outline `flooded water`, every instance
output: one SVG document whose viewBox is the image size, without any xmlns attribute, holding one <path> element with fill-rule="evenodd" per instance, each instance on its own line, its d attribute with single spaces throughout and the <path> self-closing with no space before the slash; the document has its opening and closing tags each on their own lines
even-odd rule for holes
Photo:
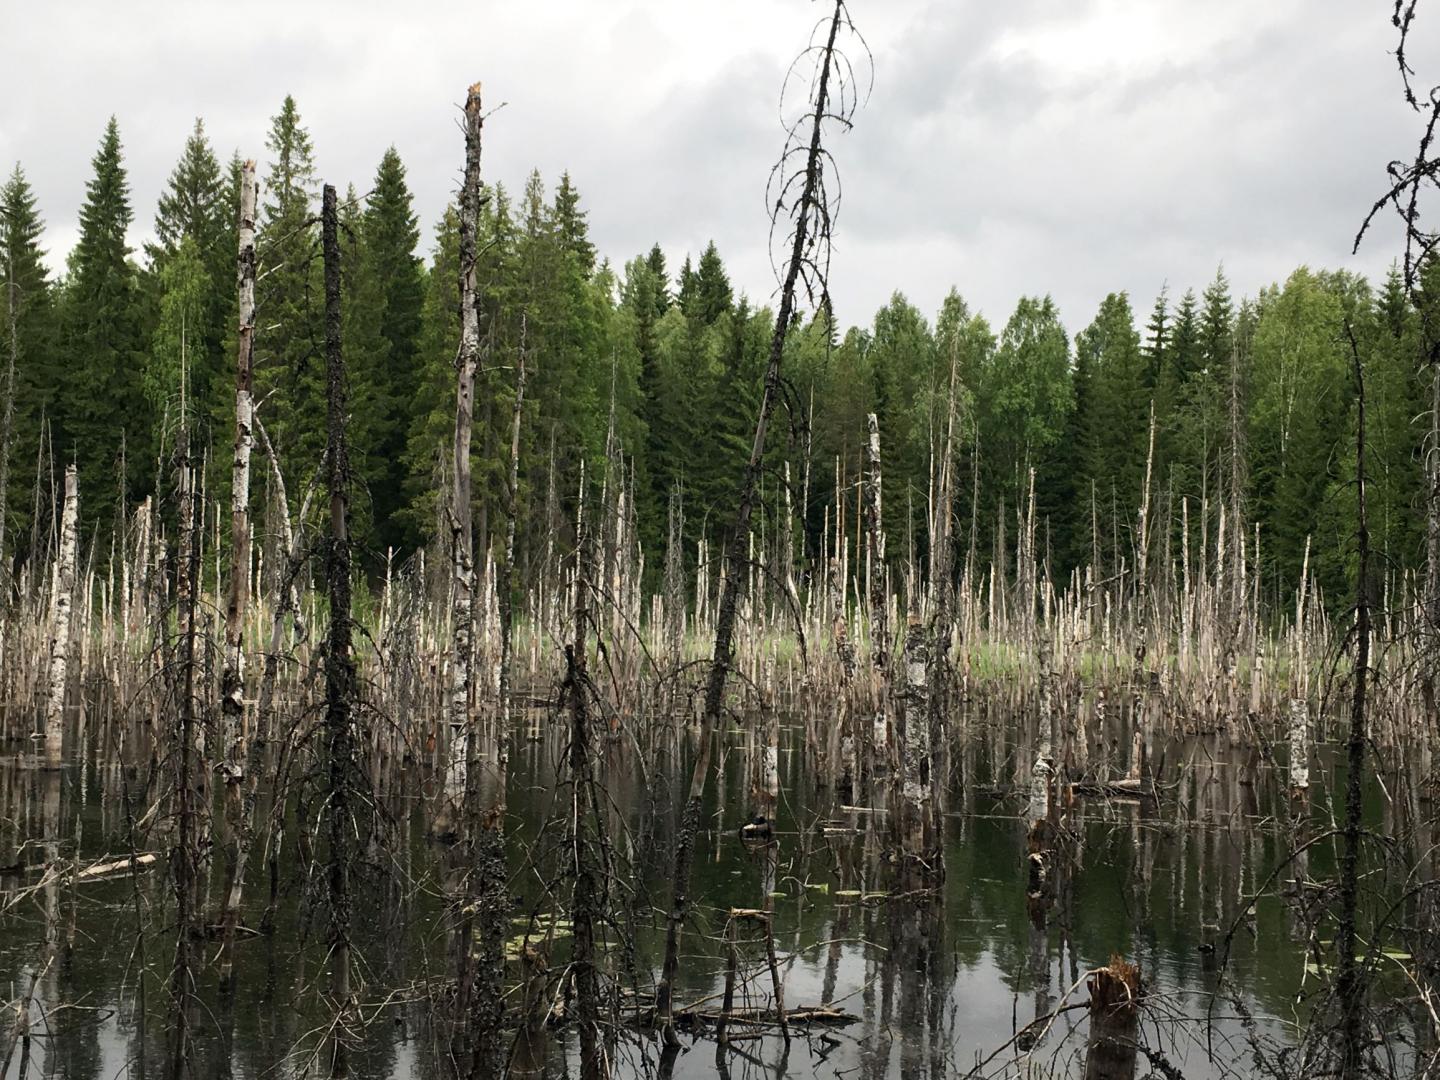
<svg viewBox="0 0 1440 1080">
<path fill-rule="evenodd" d="M 695 916 L 683 939 L 679 1004 L 717 1009 L 727 961 L 725 930 L 730 909 L 772 910 L 775 953 L 787 1011 L 824 1006 L 854 1018 L 847 1024 L 794 1026 L 788 1046 L 776 1027 L 737 1027 L 728 1050 L 685 1030 L 674 1076 L 752 1075 L 899 1077 L 1083 1072 L 1085 1009 L 1085 974 L 1118 954 L 1140 965 L 1147 993 L 1142 1032 L 1152 1068 L 1157 1058 L 1190 1078 L 1217 1076 L 1295 1040 L 1321 981 L 1304 899 L 1333 874 L 1333 849 L 1324 843 L 1272 876 L 1307 828 L 1322 830 L 1326 807 L 1317 787 L 1311 827 L 1291 823 L 1274 765 L 1214 737 L 1171 745 L 1162 801 L 1080 800 L 1067 810 L 1070 827 L 1043 891 L 1027 893 L 1026 832 L 1004 730 L 978 734 L 953 754 L 942 889 L 894 896 L 889 833 L 880 807 L 852 807 L 814 782 L 798 724 L 782 729 L 781 788 L 772 844 L 743 842 L 738 832 L 750 809 L 748 735 L 724 733 L 694 876 Z M 16 1002 L 34 979 L 27 1055 L 15 1048 L 6 1074 L 90 1080 L 165 1075 L 174 905 L 163 857 L 166 822 L 146 812 L 139 769 L 93 754 L 57 775 L 12 752 L 0 762 L 0 988 Z M 437 1023 L 452 965 L 444 883 L 455 852 L 427 837 L 425 786 L 416 774 L 392 806 L 392 840 L 367 844 L 356 877 L 359 1024 L 352 1071 L 363 1077 L 448 1077 Z M 274 927 L 239 944 L 233 990 L 222 994 L 213 964 L 199 975 L 194 1076 L 256 1078 L 318 1072 L 325 962 L 321 875 L 303 873 L 289 846 L 274 867 Z M 663 949 L 670 844 L 694 735 L 682 732 L 670 752 L 637 754 L 624 739 L 608 744 L 604 769 L 614 859 L 627 868 L 609 888 L 615 919 L 603 932 L 616 1076 L 650 1076 L 661 1058 L 658 1039 L 628 1023 L 642 1007 Z M 551 887 L 564 812 L 560 731 L 534 743 L 516 739 L 509 755 L 510 860 L 517 952 L 528 942 L 550 971 L 545 993 L 556 995 L 567 952 L 564 889 Z M 738 1007 L 772 1008 L 772 984 L 760 920 L 737 919 Z M 127 857 L 132 834 L 138 849 L 163 854 L 148 870 L 89 881 L 43 873 L 47 862 Z M 558 1076 L 574 1070 L 572 1035 L 563 1027 L 513 1063 Z M 248 889 L 244 924 L 259 929 L 272 888 L 272 867 L 260 860 Z"/>
</svg>

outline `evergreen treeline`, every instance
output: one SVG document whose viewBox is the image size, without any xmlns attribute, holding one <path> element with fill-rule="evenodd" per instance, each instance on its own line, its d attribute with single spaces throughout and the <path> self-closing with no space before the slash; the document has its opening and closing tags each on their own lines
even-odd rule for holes
<svg viewBox="0 0 1440 1080">
<path fill-rule="evenodd" d="M 932 453 L 946 424 L 950 386 L 958 401 L 959 536 L 980 561 L 1003 561 L 1032 484 L 1051 575 L 1061 582 L 1079 565 L 1105 575 L 1131 559 L 1147 461 L 1152 479 L 1154 558 L 1219 539 L 1221 508 L 1242 511 L 1249 545 L 1258 527 L 1267 591 L 1276 598 L 1297 584 L 1305 559 L 1330 598 L 1345 595 L 1354 501 L 1343 494 L 1353 470 L 1352 338 L 1368 368 L 1373 544 L 1397 571 L 1422 563 L 1420 417 L 1428 409 L 1415 314 L 1393 272 L 1377 289 L 1350 273 L 1300 269 L 1252 299 L 1236 300 L 1222 272 L 1200 292 L 1160 293 L 1143 324 L 1125 293 L 1111 294 L 1077 333 L 1048 297 L 1025 297 L 997 328 L 952 291 L 932 321 L 897 292 L 868 325 L 843 331 L 823 310 L 794 325 L 786 363 L 786 415 L 770 455 L 790 464 L 795 505 L 805 495 L 805 557 L 816 557 L 828 507 L 855 504 L 867 412 L 878 413 L 884 448 L 886 523 L 896 561 L 923 556 Z M 474 468 L 479 543 L 501 536 L 516 358 L 523 347 L 529 374 L 518 491 L 520 584 L 528 582 L 549 530 L 547 492 L 573 493 L 581 459 L 603 471 L 610 432 L 635 485 L 639 530 L 655 575 L 667 540 L 672 492 L 682 495 L 686 560 L 728 520 L 750 444 L 772 314 L 734 291 L 715 245 L 674 269 L 658 246 L 616 268 L 596 254 L 576 186 L 563 174 L 551 192 L 534 173 L 517 195 L 496 184 L 485 193 L 480 275 L 486 355 L 477 387 Z M 17 366 L 7 557 L 24 558 L 36 508 L 46 520 L 60 463 L 79 463 L 86 536 L 105 536 L 118 514 L 162 483 L 180 424 L 190 424 L 208 448 L 210 491 L 223 492 L 232 430 L 238 156 L 222 163 L 197 120 L 154 213 L 155 244 L 134 252 L 125 241 L 134 216 L 119 129 L 113 117 L 103 131 L 81 212 L 79 240 L 60 274 L 45 264 L 41 205 L 18 164 L 0 189 L 0 268 Z M 392 148 L 343 206 L 345 348 L 352 375 L 352 453 L 360 537 L 374 568 L 387 548 L 411 551 L 435 532 L 452 425 L 459 298 L 454 210 L 433 226 L 426 260 L 402 159 Z M 293 99 L 273 119 L 262 168 L 256 373 L 261 418 L 284 463 L 297 503 L 323 449 L 323 366 L 314 149 Z M 768 516 L 782 504 L 777 466 L 764 493 Z"/>
</svg>

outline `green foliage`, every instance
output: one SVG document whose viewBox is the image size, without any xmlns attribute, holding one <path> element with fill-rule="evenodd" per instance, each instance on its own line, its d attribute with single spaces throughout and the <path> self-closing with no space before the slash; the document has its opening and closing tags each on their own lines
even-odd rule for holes
<svg viewBox="0 0 1440 1080">
<path fill-rule="evenodd" d="M 0 305 L 5 313 L 3 354 L 0 364 L 8 364 L 12 343 L 16 356 L 16 395 L 10 454 L 10 488 L 7 503 L 7 551 L 14 552 L 23 530 L 29 525 L 31 506 L 28 496 L 34 478 L 29 473 L 37 455 L 42 419 L 53 418 L 63 369 L 59 354 L 60 333 L 54 288 L 45 265 L 40 244 L 44 229 L 34 193 L 18 163 L 0 189 Z M 15 339 L 11 343 L 12 314 Z"/>
<path fill-rule="evenodd" d="M 1356 352 L 1367 373 L 1373 541 L 1393 569 L 1423 564 L 1423 438 L 1433 387 L 1416 313 L 1394 273 L 1376 294 L 1351 274 L 1299 270 L 1251 301 L 1236 301 L 1222 271 L 1201 292 L 1161 290 L 1141 328 L 1126 294 L 1111 292 L 1072 342 L 1051 298 L 1022 297 L 999 334 L 952 289 L 932 318 L 898 292 L 864 325 L 846 328 L 829 309 L 797 316 L 785 334 L 782 394 L 770 432 L 754 525 L 773 559 L 788 465 L 802 568 L 856 532 L 867 413 L 880 417 L 888 547 L 895 562 L 928 555 L 928 509 L 949 432 L 956 545 L 1012 575 L 1017 523 L 1034 473 L 1040 560 L 1056 582 L 1095 559 L 1102 575 L 1133 564 L 1153 405 L 1155 420 L 1149 565 L 1172 566 L 1188 538 L 1193 570 L 1203 552 L 1213 568 L 1222 511 L 1232 552 L 1238 513 L 1250 555 L 1258 528 L 1264 595 L 1281 598 L 1296 586 L 1306 557 L 1323 595 L 1339 603 L 1352 577 Z M 483 549 L 504 535 L 516 382 L 522 358 L 528 374 L 515 497 L 520 589 L 535 583 L 545 553 L 563 554 L 582 464 L 593 484 L 634 483 L 638 525 L 653 585 L 661 569 L 672 493 L 684 499 L 684 557 L 692 571 L 702 538 L 714 553 L 729 524 L 752 443 L 774 317 L 738 291 L 713 241 L 672 276 L 658 243 L 615 269 L 596 253 L 581 192 L 567 173 L 551 189 L 533 172 L 515 201 L 499 185 L 486 189 L 480 220 L 478 279 L 482 346 L 472 445 L 477 544 Z M 52 424 L 57 457 L 80 461 L 87 536 L 109 527 L 117 493 L 132 501 L 155 490 L 154 464 L 169 453 L 182 412 L 211 450 L 211 490 L 221 490 L 232 421 L 238 156 L 222 168 L 198 120 L 160 198 L 144 268 L 135 265 L 125 238 L 132 216 L 118 130 L 112 119 L 98 151 L 64 285 L 53 285 L 44 265 L 36 200 L 18 166 L 1 189 L 0 256 L 15 266 L 18 378 L 9 525 L 23 525 L 43 417 Z M 394 147 L 384 153 L 365 196 L 350 191 L 342 208 L 342 275 L 357 536 L 373 570 L 391 546 L 404 556 L 438 533 L 451 470 L 459 315 L 458 219 L 447 209 L 424 258 L 406 170 Z M 271 124 L 259 239 L 256 391 L 297 503 L 320 460 L 324 415 L 313 149 L 294 100 L 287 97 Z M 1425 297 L 1440 295 L 1428 266 Z"/>
<path fill-rule="evenodd" d="M 158 273 L 161 294 L 159 317 L 144 364 L 142 387 L 152 425 L 149 444 L 163 460 L 166 449 L 174 447 L 180 427 L 193 428 L 198 410 L 195 371 L 196 358 L 200 355 L 207 303 L 213 290 L 199 247 L 194 238 L 186 234 Z"/>
<path fill-rule="evenodd" d="M 55 432 L 56 454 L 73 455 L 80 472 L 81 517 L 88 522 L 112 521 L 116 475 L 120 476 L 122 490 L 134 497 L 144 489 L 149 472 L 147 456 L 129 452 L 124 438 L 143 434 L 142 347 L 144 332 L 136 269 L 125 237 L 132 217 L 118 125 L 111 117 L 92 163 L 93 171 L 80 212 L 80 236 L 70 258 L 62 311 L 66 362 L 58 387 Z M 126 467 L 116 472 L 122 457 Z"/>
<path fill-rule="evenodd" d="M 272 122 L 266 145 L 271 157 L 259 215 L 255 374 L 256 393 L 263 402 L 262 419 L 275 446 L 292 475 L 291 489 L 301 489 L 318 467 L 324 443 L 323 361 L 321 316 L 323 307 L 314 205 L 316 189 L 312 145 L 293 98 L 287 95 Z"/>
</svg>

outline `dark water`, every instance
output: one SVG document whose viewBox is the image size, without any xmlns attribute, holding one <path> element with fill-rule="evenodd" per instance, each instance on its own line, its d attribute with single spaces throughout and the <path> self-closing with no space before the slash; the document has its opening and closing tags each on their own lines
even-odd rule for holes
<svg viewBox="0 0 1440 1080">
<path fill-rule="evenodd" d="M 814 783 L 798 726 L 785 727 L 775 845 L 746 845 L 735 833 L 750 805 L 748 736 L 728 732 L 695 871 L 696 920 L 684 938 L 680 1004 L 718 994 L 726 962 L 722 939 L 727 909 L 771 907 L 787 1008 L 829 1004 L 859 1018 L 848 1027 L 797 1029 L 788 1049 L 776 1032 L 737 1041 L 717 1065 L 715 1042 L 686 1036 L 676 1076 L 769 1072 L 842 1078 L 962 1075 L 1040 1015 L 1085 998 L 1084 974 L 1117 953 L 1139 964 L 1149 993 L 1143 1040 L 1187 1077 L 1219 1076 L 1260 1042 L 1272 1050 L 1290 1043 L 1308 1020 L 1319 973 L 1305 947 L 1309 928 L 1285 886 L 1295 876 L 1322 882 L 1334 869 L 1328 844 L 1270 880 L 1302 831 L 1290 822 L 1274 766 L 1210 738 L 1168 748 L 1167 789 L 1159 805 L 1091 799 L 1070 808 L 1072 830 L 1043 899 L 1028 898 L 1022 801 L 1004 791 L 1016 777 L 1004 730 L 977 737 L 953 755 L 956 784 L 945 815 L 945 885 L 935 893 L 895 897 L 885 815 L 852 811 Z M 28 1074 L 86 1079 L 163 1075 L 174 905 L 163 860 L 141 877 L 46 885 L 34 870 L 0 878 L 0 993 L 17 1000 L 45 955 L 52 960 L 36 984 Z M 363 1024 L 353 1061 L 356 1076 L 443 1077 L 437 1024 L 452 952 L 444 922 L 446 869 L 454 853 L 428 839 L 421 780 L 411 777 L 394 806 L 394 843 L 367 845 L 357 872 L 357 979 Z M 195 1076 L 261 1077 L 323 1071 L 314 1049 L 325 1022 L 322 881 L 302 876 L 288 846 L 279 869 L 276 929 L 239 945 L 234 994 L 221 994 L 211 967 L 200 974 Z M 668 843 L 678 823 L 676 780 L 693 747 L 684 733 L 669 751 L 638 753 L 624 740 L 608 746 L 604 770 L 615 858 L 624 868 L 611 893 L 620 917 L 604 933 L 608 965 L 628 987 L 633 966 L 644 989 L 662 953 Z M 0 760 L 0 866 L 34 865 L 79 851 L 83 861 L 126 854 L 130 814 L 145 812 L 136 770 L 89 760 L 59 775 L 34 769 L 15 753 Z M 509 757 L 514 915 L 563 913 L 566 894 L 548 895 L 568 795 L 557 783 L 562 745 L 557 731 L 539 743 L 516 742 Z M 984 1067 L 985 1076 L 1026 1069 L 1077 1073 L 1085 1035 L 1085 1010 L 1075 1008 L 1005 1050 Z M 770 1006 L 770 976 L 757 932 L 740 929 L 741 1005 Z M 650 1075 L 659 1053 L 653 1038 L 627 1029 L 615 1041 L 615 1075 Z M 244 922 L 258 927 L 270 887 L 268 866 L 257 861 Z M 536 1055 L 552 1076 L 574 1069 L 563 1031 Z M 163 851 L 165 822 L 139 820 L 137 847 Z M 564 922 L 545 951 L 553 975 L 564 967 Z M 18 1049 L 5 1078 L 21 1075 Z M 47 912 L 56 938 L 46 950 Z M 1317 784 L 1315 819 L 1325 813 Z"/>
</svg>

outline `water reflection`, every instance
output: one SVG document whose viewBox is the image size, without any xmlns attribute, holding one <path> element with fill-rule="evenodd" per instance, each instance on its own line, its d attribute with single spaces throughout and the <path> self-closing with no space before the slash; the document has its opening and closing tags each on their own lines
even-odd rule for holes
<svg viewBox="0 0 1440 1080">
<path fill-rule="evenodd" d="M 1210 734 L 1161 746 L 1163 801 L 1061 796 L 1054 841 L 1040 876 L 1027 855 L 1022 744 L 1013 727 L 980 713 L 951 753 L 942 886 L 897 891 L 894 844 L 883 795 L 838 789 L 815 761 L 835 749 L 786 716 L 722 734 L 694 888 L 694 918 L 685 931 L 676 1001 L 693 1015 L 671 1060 L 642 1025 L 663 945 L 669 855 L 695 733 L 661 727 L 648 747 L 618 735 L 600 747 L 610 842 L 620 875 L 613 919 L 601 930 L 609 1051 L 621 1075 L 911 1077 L 1081 1072 L 1085 1045 L 1084 977 L 1117 953 L 1138 964 L 1154 1002 L 1152 1045 L 1188 1077 L 1221 1076 L 1259 1038 L 1277 1046 L 1293 1039 L 1316 980 L 1319 899 L 1334 868 L 1330 846 L 1318 843 L 1287 862 L 1287 855 L 1325 829 L 1324 787 L 1317 782 L 1307 803 L 1292 802 L 1275 769 L 1256 752 Z M 64 1076 L 80 1080 L 165 1074 L 175 903 L 164 858 L 168 825 L 157 815 L 148 764 L 103 751 L 59 774 L 18 753 L 0 759 L 0 976 L 17 1010 L 5 1076 Z M 451 912 L 456 849 L 431 836 L 423 765 L 395 754 L 376 778 L 388 822 L 366 849 L 356 914 L 360 1009 L 354 1076 L 438 1078 L 451 1075 L 448 1008 L 457 937 Z M 234 982 L 222 992 L 210 940 L 200 943 L 192 1075 L 246 1078 L 315 1072 L 325 963 L 315 872 L 286 845 L 273 877 L 246 891 L 243 925 L 259 929 L 273 900 L 273 928 L 236 945 Z M 541 722 L 539 739 L 513 742 L 507 775 L 515 940 L 510 944 L 512 1075 L 536 1077 L 573 1071 L 573 1029 L 543 1022 L 568 1003 L 566 895 L 550 877 L 563 791 L 564 731 Z M 1414 875 L 1434 877 L 1437 835 L 1420 762 L 1410 762 L 1374 807 L 1377 821 L 1415 840 Z M 163 854 L 150 866 L 82 879 L 78 870 L 103 859 L 127 861 L 133 835 L 138 849 Z M 1440 966 L 1432 932 L 1414 938 L 1432 979 Z M 714 1035 L 728 986 L 734 1017 L 721 1043 Z M 274 814 L 266 851 L 280 850 L 274 825 L 294 818 Z M 1105 730 L 1103 707 L 1086 719 L 1092 734 Z M 779 1016 L 827 1018 L 780 1027 Z M 769 724 L 778 723 L 778 755 L 769 747 Z M 1421 899 L 1433 919 L 1434 889 Z M 741 832 L 762 817 L 764 833 Z"/>
</svg>

